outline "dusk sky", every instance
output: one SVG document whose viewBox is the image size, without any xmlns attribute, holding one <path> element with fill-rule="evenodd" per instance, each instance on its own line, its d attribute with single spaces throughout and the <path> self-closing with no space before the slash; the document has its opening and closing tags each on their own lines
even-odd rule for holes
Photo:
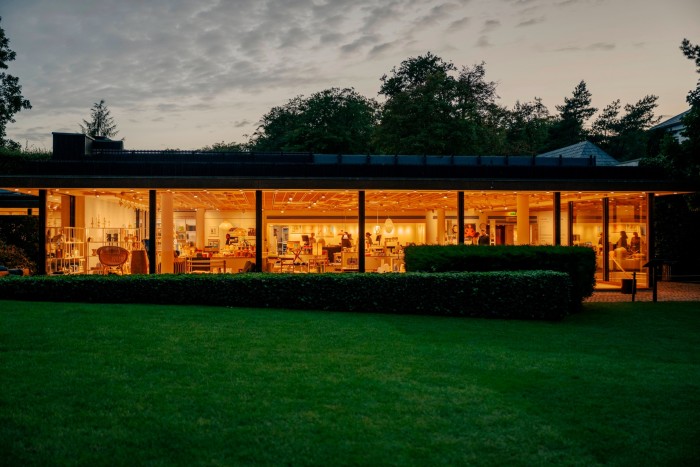
<svg viewBox="0 0 700 467">
<path fill-rule="evenodd" d="M 623 104 L 634 103 L 649 93 L 659 96 L 657 114 L 665 119 L 688 109 L 685 96 L 698 80 L 694 65 L 678 50 L 683 37 L 700 44 L 700 0 L 352 0 L 0 0 L 0 17 L 11 47 L 18 55 L 7 71 L 20 79 L 24 95 L 34 107 L 16 114 L 17 123 L 8 125 L 8 136 L 25 146 L 51 149 L 51 131 L 76 132 L 95 102 L 105 99 L 128 149 L 197 148 L 219 142 L 244 142 L 265 113 L 299 95 L 307 95 L 333 87 L 352 87 L 365 96 L 379 99 L 380 78 L 407 58 L 431 52 L 460 67 L 485 62 L 487 80 L 496 81 L 500 104 L 511 108 L 516 100 L 527 101 L 540 96 L 552 114 L 581 80 L 585 80 L 599 110 L 618 98 Z"/>
</svg>

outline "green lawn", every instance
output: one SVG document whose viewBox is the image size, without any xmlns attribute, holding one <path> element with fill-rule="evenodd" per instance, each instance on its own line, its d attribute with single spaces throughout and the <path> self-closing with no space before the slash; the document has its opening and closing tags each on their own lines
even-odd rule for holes
<svg viewBox="0 0 700 467">
<path fill-rule="evenodd" d="M 557 323 L 383 315 L 141 305 L 50 304 L 0 301 L 0 465 L 587 465 L 697 465 L 700 454 L 700 312 L 699 303 L 588 303 L 582 313 Z"/>
</svg>

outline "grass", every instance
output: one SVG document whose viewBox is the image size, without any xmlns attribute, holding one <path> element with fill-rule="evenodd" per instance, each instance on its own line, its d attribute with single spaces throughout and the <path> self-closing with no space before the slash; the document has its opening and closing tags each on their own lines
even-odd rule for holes
<svg viewBox="0 0 700 467">
<path fill-rule="evenodd" d="M 700 456 L 700 315 L 697 303 L 587 303 L 583 312 L 558 323 L 526 322 L 429 317 L 142 305 L 99 305 L 0 301 L 0 465 L 331 465 L 695 465 Z"/>
</svg>

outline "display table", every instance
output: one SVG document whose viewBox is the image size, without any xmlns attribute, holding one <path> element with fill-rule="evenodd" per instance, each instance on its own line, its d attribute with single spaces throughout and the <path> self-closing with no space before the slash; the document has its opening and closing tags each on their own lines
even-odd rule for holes
<svg viewBox="0 0 700 467">
<path fill-rule="evenodd" d="M 239 256 L 221 256 L 217 255 L 210 258 L 187 258 L 187 263 L 186 272 L 189 273 L 197 272 L 214 273 L 236 273 L 242 270 L 248 261 L 254 262 L 255 258 Z"/>
<path fill-rule="evenodd" d="M 400 272 L 403 261 L 399 255 L 379 255 L 375 256 L 365 256 L 365 271 L 370 272 L 375 272 L 381 270 L 383 272 L 393 271 L 391 272 Z"/>
<path fill-rule="evenodd" d="M 84 273 L 86 261 L 84 257 L 62 257 L 60 258 L 51 258 L 47 259 L 47 274 L 69 274 Z"/>
<path fill-rule="evenodd" d="M 215 256 L 214 259 L 223 260 L 223 268 L 224 272 L 237 273 L 244 269 L 247 262 L 255 263 L 255 257 L 235 256 L 230 256 L 224 255 L 222 256 Z"/>
</svg>

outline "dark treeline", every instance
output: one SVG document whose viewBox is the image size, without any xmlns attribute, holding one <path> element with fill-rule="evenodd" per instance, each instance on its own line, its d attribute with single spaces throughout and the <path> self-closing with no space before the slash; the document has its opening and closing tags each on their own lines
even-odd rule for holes
<svg viewBox="0 0 700 467">
<path fill-rule="evenodd" d="M 576 84 L 571 95 L 551 114 L 540 98 L 517 102 L 511 109 L 498 104 L 497 83 L 486 79 L 485 63 L 460 67 L 431 53 L 404 61 L 381 78 L 378 94 L 382 101 L 360 95 L 352 88 L 331 88 L 307 96 L 296 96 L 283 105 L 273 108 L 261 118 L 258 127 L 245 143 L 218 143 L 206 148 L 211 150 L 306 151 L 321 153 L 343 153 L 511 155 L 532 155 L 560 148 L 586 140 L 593 142 L 620 161 L 641 158 L 660 145 L 647 130 L 660 120 L 654 114 L 658 96 L 647 95 L 635 103 L 622 104 L 618 99 L 607 106 L 593 119 L 599 110 L 591 105 L 592 96 L 584 80 Z"/>
</svg>

